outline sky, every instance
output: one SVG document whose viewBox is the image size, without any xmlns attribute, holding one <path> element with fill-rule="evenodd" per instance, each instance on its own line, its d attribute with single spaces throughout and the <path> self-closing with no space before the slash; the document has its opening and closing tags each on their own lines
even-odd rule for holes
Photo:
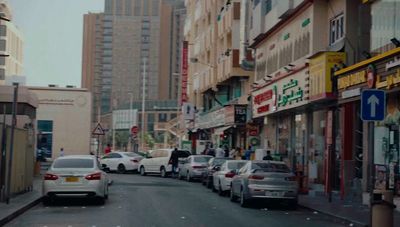
<svg viewBox="0 0 400 227">
<path fill-rule="evenodd" d="M 73 85 L 80 87 L 81 83 L 81 69 L 83 29 L 83 14 L 90 12 L 101 12 L 104 8 L 104 0 L 8 0 L 13 14 L 13 22 L 22 32 L 24 36 L 24 71 L 23 75 L 27 77 L 27 84 L 33 86 L 46 86 L 49 84 L 56 84 L 60 86 Z"/>
</svg>

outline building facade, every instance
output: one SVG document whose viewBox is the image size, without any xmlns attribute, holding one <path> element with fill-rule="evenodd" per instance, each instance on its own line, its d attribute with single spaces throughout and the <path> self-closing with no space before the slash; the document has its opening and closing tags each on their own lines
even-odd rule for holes
<svg viewBox="0 0 400 227">
<path fill-rule="evenodd" d="M 23 47 L 24 43 L 22 34 L 16 26 L 12 22 L 12 13 L 10 7 L 6 1 L 0 1 L 0 15 L 5 18 L 9 19 L 11 21 L 0 20 L 0 84 L 5 84 L 5 78 L 8 76 L 21 76 L 23 73 Z"/>
<path fill-rule="evenodd" d="M 29 90 L 38 97 L 38 104 L 36 120 L 37 120 L 37 149 L 47 150 L 48 157 L 53 159 L 59 157 L 61 148 L 64 148 L 64 155 L 83 154 L 90 154 L 90 140 L 92 131 L 91 122 L 91 112 L 92 108 L 91 101 L 91 94 L 87 89 L 48 87 L 29 87 Z M 79 133 L 80 137 L 72 137 L 75 133 Z"/>
<path fill-rule="evenodd" d="M 102 66 L 103 42 L 103 25 L 104 13 L 90 13 L 84 15 L 83 28 L 82 67 L 82 79 L 81 84 L 82 88 L 88 89 L 92 94 L 92 119 L 94 125 L 98 120 L 98 115 L 100 114 L 101 96 L 100 90 L 101 86 Z"/>
</svg>

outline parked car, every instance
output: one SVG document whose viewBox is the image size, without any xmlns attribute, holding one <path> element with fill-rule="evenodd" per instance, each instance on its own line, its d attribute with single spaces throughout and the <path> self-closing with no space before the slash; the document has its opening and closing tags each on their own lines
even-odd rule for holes
<svg viewBox="0 0 400 227">
<path fill-rule="evenodd" d="M 213 187 L 214 191 L 218 191 L 218 194 L 222 196 L 226 193 L 224 192 L 230 191 L 230 187 L 232 179 L 235 175 L 237 171 L 243 167 L 248 161 L 244 160 L 227 160 L 226 162 L 222 164 L 220 168 L 216 168 L 217 171 L 213 173 Z"/>
<path fill-rule="evenodd" d="M 132 152 L 112 152 L 107 154 L 100 159 L 100 163 L 102 167 L 103 168 L 107 171 L 116 171 L 119 173 L 124 173 L 128 171 L 137 171 L 139 166 L 139 163 L 144 157 Z"/>
<path fill-rule="evenodd" d="M 178 178 L 179 179 L 187 178 L 186 179 L 187 181 L 191 181 L 193 179 L 201 179 L 208 165 L 208 161 L 212 158 L 212 156 L 206 155 L 191 155 L 185 160 L 184 160 L 179 169 Z"/>
<path fill-rule="evenodd" d="M 235 201 L 238 198 L 240 198 L 240 204 L 244 207 L 248 206 L 250 200 L 263 199 L 285 200 L 289 202 L 289 206 L 293 208 L 297 208 L 298 194 L 298 187 L 295 176 L 290 170 L 284 162 L 270 161 L 249 161 L 246 165 L 242 167 L 232 179 L 230 195 L 231 201 Z"/>
<path fill-rule="evenodd" d="M 147 156 L 148 157 L 143 158 L 139 164 L 139 170 L 141 175 L 145 175 L 148 173 L 159 174 L 162 176 L 160 177 L 165 177 L 172 172 L 172 165 L 169 163 L 170 159 L 173 149 L 157 149 L 155 150 L 151 150 Z M 184 150 L 178 150 L 179 164 L 180 166 L 184 159 L 191 155 L 190 151 Z"/>
<path fill-rule="evenodd" d="M 202 182 L 206 187 L 211 188 L 213 184 L 213 174 L 216 170 L 218 166 L 219 167 L 227 160 L 232 160 L 232 158 L 225 157 L 223 158 L 212 158 L 209 160 L 207 169 L 205 170 L 202 178 Z"/>
<path fill-rule="evenodd" d="M 108 189 L 109 182 L 107 174 L 100 169 L 95 156 L 87 155 L 72 155 L 57 158 L 52 164 L 48 171 L 45 173 L 43 183 L 42 191 L 44 204 L 48 204 L 52 202 L 55 197 L 91 197 L 96 198 L 103 204 L 108 197 L 109 190 Z"/>
</svg>

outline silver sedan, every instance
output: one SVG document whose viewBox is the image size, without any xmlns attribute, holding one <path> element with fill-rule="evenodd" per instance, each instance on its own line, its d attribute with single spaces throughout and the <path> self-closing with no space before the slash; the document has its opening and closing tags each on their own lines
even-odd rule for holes
<svg viewBox="0 0 400 227">
<path fill-rule="evenodd" d="M 43 197 L 44 195 L 43 203 L 48 204 L 52 202 L 54 197 L 90 197 L 97 198 L 103 204 L 108 197 L 108 186 L 109 181 L 106 173 L 101 170 L 95 157 L 90 155 L 72 155 L 57 158 L 51 166 L 44 176 L 43 185 Z"/>
<path fill-rule="evenodd" d="M 193 179 L 200 179 L 203 177 L 204 173 L 206 170 L 208 165 L 208 161 L 212 158 L 212 156 L 206 155 L 192 155 L 187 158 L 187 159 L 183 161 L 182 165 L 179 168 L 178 179 L 181 179 L 186 178 L 187 181 L 191 181 Z"/>
<path fill-rule="evenodd" d="M 263 199 L 285 200 L 288 201 L 291 208 L 296 208 L 298 199 L 298 187 L 295 176 L 289 169 L 284 162 L 268 161 L 249 161 L 246 165 L 241 168 L 233 179 L 231 185 L 231 189 L 230 193 L 231 201 L 236 201 L 237 198 L 240 198 L 240 204 L 244 207 L 248 206 L 250 200 Z"/>
</svg>

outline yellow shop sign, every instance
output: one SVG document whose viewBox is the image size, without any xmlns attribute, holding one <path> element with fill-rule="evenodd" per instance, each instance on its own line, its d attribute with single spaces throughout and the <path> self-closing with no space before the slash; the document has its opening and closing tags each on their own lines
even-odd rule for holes
<svg viewBox="0 0 400 227">
<path fill-rule="evenodd" d="M 397 69 L 395 73 L 389 74 L 391 75 L 386 76 L 386 80 L 384 81 L 382 81 L 382 76 L 380 75 L 377 76 L 376 87 L 377 88 L 383 88 L 390 89 L 395 86 L 399 86 L 397 85 L 400 84 L 400 69 Z"/>
<path fill-rule="evenodd" d="M 365 70 L 358 72 L 344 76 L 338 79 L 338 89 L 345 89 L 352 86 L 367 82 L 367 71 Z"/>
</svg>

